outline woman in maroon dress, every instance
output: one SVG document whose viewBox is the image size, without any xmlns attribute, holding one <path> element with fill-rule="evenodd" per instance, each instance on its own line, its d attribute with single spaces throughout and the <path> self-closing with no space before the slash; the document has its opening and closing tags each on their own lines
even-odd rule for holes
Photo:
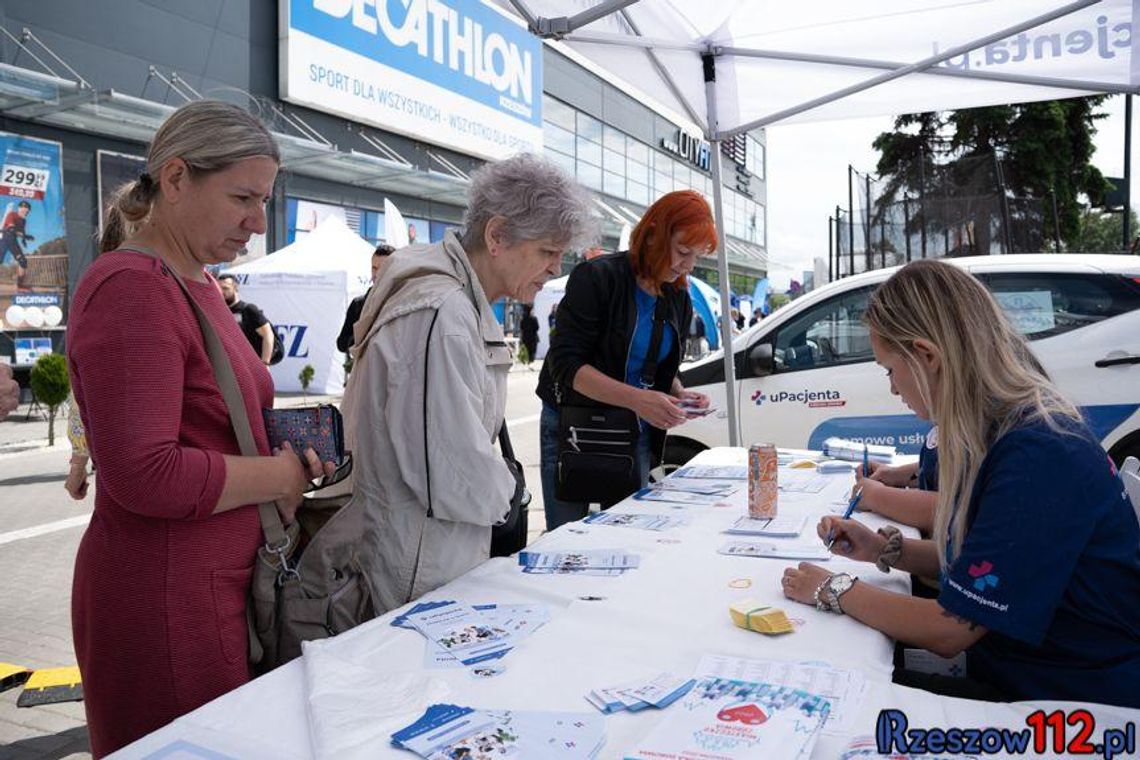
<svg viewBox="0 0 1140 760">
<path fill-rule="evenodd" d="M 249 680 L 245 602 L 261 533 L 256 503 L 275 501 L 284 521 L 291 522 L 304 487 L 322 471 L 313 451 L 306 451 L 307 469 L 289 449 L 271 456 L 260 409 L 273 406 L 272 379 L 233 319 L 205 265 L 233 261 L 252 235 L 266 231 L 264 204 L 270 196 L 279 163 L 278 148 L 265 128 L 244 110 L 226 103 L 203 101 L 183 106 L 158 130 L 149 152 L 146 172 L 121 191 L 106 221 L 101 255 L 87 271 L 74 296 L 68 332 L 71 377 L 92 457 L 98 468 L 94 513 L 78 550 L 72 593 L 73 637 L 83 680 L 91 748 L 96 757 L 108 754 Z M 242 457 L 192 309 L 175 278 L 180 275 L 218 333 L 233 364 L 261 457 Z"/>
</svg>

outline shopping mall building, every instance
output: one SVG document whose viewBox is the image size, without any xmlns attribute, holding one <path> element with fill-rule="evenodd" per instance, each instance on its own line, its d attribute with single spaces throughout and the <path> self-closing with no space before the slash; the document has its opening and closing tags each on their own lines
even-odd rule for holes
<svg viewBox="0 0 1140 760">
<path fill-rule="evenodd" d="M 461 222 L 469 174 L 486 160 L 525 150 L 541 151 L 595 192 L 605 249 L 616 250 L 623 226 L 635 224 L 644 209 L 664 192 L 690 187 L 712 197 L 711 160 L 721 160 L 728 256 L 733 289 L 747 294 L 767 269 L 764 134 L 741 136 L 714 155 L 689 119 L 656 104 L 652 94 L 605 78 L 558 42 L 542 42 L 497 7 L 475 0 L 416 0 L 409 5 L 372 0 L 0 0 L 0 204 L 5 226 L 0 236 L 0 359 L 26 366 L 49 341 L 59 350 L 69 295 L 96 251 L 100 212 L 117 186 L 140 173 L 146 144 L 161 123 L 180 103 L 212 97 L 248 105 L 270 125 L 284 152 L 284 166 L 270 205 L 269 231 L 252 255 L 283 248 L 329 215 L 338 216 L 369 242 L 385 239 L 385 199 L 396 205 L 417 241 L 436 240 Z M 716 284 L 712 260 L 700 275 Z"/>
</svg>

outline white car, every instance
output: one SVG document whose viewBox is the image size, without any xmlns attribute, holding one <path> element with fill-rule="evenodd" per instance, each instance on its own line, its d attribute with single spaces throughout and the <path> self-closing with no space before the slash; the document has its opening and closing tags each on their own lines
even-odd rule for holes
<svg viewBox="0 0 1140 760">
<path fill-rule="evenodd" d="M 819 449 L 826 438 L 833 436 L 896 446 L 901 453 L 916 453 L 930 424 L 919 419 L 891 394 L 885 372 L 874 362 L 867 327 L 862 320 L 872 291 L 898 268 L 858 274 L 826 285 L 789 303 L 733 340 L 741 444 L 764 441 L 787 447 Z M 1118 464 L 1128 455 L 1140 456 L 1140 255 L 1029 254 L 946 259 L 977 276 L 995 295 L 1060 389 L 1081 408 L 1095 433 Z M 669 431 L 665 464 L 679 466 L 704 448 L 729 444 L 722 352 L 718 351 L 680 369 L 683 386 L 707 393 L 717 411 Z"/>
</svg>

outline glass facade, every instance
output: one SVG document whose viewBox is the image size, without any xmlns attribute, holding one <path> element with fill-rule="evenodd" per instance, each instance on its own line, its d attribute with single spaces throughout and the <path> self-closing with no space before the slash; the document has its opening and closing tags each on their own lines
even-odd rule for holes
<svg viewBox="0 0 1140 760">
<path fill-rule="evenodd" d="M 543 104 L 545 155 L 573 175 L 587 188 L 646 207 L 663 194 L 682 189 L 693 189 L 705 195 L 711 202 L 713 189 L 710 175 L 544 93 Z M 761 203 L 726 186 L 722 190 L 727 235 L 766 247 L 766 208 Z M 747 168 L 758 180 L 764 181 L 765 147 L 753 138 L 748 137 Z"/>
</svg>

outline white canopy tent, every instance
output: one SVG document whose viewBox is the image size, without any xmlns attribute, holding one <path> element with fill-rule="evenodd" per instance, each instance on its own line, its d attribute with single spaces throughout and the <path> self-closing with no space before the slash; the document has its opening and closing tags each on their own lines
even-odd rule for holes
<svg viewBox="0 0 1140 760">
<path fill-rule="evenodd" d="M 308 234 L 271 255 L 234 267 L 226 272 L 238 277 L 241 299 L 258 305 L 272 323 L 285 348 L 285 359 L 270 368 L 277 391 L 301 391 L 299 375 L 306 364 L 314 366 L 314 375 L 308 390 L 320 394 L 337 394 L 343 392 L 345 378 L 343 366 L 345 355 L 336 349 L 335 341 L 341 327 L 349 300 L 367 290 L 371 279 L 370 258 L 374 247 L 349 229 L 343 220 L 330 216 Z"/>
<path fill-rule="evenodd" d="M 533 306 L 533 313 L 538 321 L 539 328 L 538 344 L 535 359 L 544 358 L 550 344 L 550 315 L 564 296 L 568 275 L 548 280 L 536 296 Z"/>
<path fill-rule="evenodd" d="M 719 157 L 719 142 L 753 129 L 794 122 L 940 110 L 1108 93 L 1134 93 L 1140 77 L 1140 55 L 1133 63 L 1133 0 L 862 0 L 814 0 L 810 3 L 791 3 L 780 0 L 586 0 L 494 0 L 522 18 L 532 32 L 547 39 L 638 98 L 701 132 Z M 719 160 L 712 160 L 714 207 L 721 244 L 718 254 L 722 303 L 729 300 Z M 740 444 L 731 353 L 726 350 L 724 358 L 731 445 Z M 731 345 L 730 327 L 725 319 L 721 334 L 725 345 Z"/>
</svg>

